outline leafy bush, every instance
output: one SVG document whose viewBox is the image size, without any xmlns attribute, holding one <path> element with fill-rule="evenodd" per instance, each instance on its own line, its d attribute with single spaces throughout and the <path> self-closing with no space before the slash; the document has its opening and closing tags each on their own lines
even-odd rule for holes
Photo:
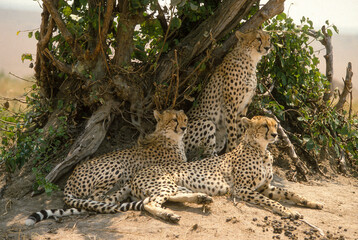
<svg viewBox="0 0 358 240">
<path fill-rule="evenodd" d="M 30 159 L 33 161 L 33 172 L 35 173 L 37 181 L 35 185 L 40 186 L 44 186 L 46 191 L 49 192 L 56 188 L 55 186 L 46 182 L 44 178 L 44 173 L 48 173 L 51 169 L 51 160 L 55 159 L 60 152 L 67 146 L 64 142 L 68 139 L 66 116 L 59 117 L 61 124 L 56 129 L 50 128 L 44 133 L 44 129 L 37 125 L 37 120 L 51 109 L 50 106 L 47 106 L 37 93 L 38 90 L 36 85 L 33 85 L 33 91 L 26 96 L 26 102 L 28 106 L 26 110 L 21 112 L 11 111 L 5 106 L 0 106 L 0 127 L 1 131 L 0 158 L 0 163 L 4 163 L 7 171 L 12 172 L 21 167 Z"/>
<path fill-rule="evenodd" d="M 323 101 L 323 96 L 330 84 L 324 75 L 319 72 L 318 66 L 319 60 L 315 53 L 313 47 L 309 44 L 316 39 L 310 38 L 310 31 L 313 30 L 313 23 L 307 18 L 303 17 L 301 21 L 301 27 L 294 24 L 292 19 L 282 13 L 275 18 L 266 26 L 266 30 L 271 32 L 273 48 L 272 53 L 267 56 L 263 59 L 258 67 L 258 78 L 262 80 L 258 85 L 260 91 L 265 92 L 269 84 L 274 84 L 274 89 L 270 97 L 256 99 L 256 107 L 270 109 L 281 119 L 286 128 L 292 133 L 291 137 L 305 149 L 312 156 L 318 156 L 321 152 L 329 148 L 333 148 L 338 157 L 343 152 L 352 159 L 358 159 L 358 118 L 348 118 L 345 111 L 338 112 L 333 106 L 336 99 L 332 99 L 329 101 Z M 338 33 L 337 28 L 333 25 L 329 27 L 328 22 L 326 27 L 328 34 L 332 35 L 331 27 Z M 266 76 L 270 76 L 272 83 L 267 79 Z"/>
</svg>

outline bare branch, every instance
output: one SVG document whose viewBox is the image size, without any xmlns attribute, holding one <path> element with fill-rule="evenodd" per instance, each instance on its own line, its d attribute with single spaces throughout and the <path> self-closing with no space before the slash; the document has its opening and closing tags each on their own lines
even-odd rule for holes
<svg viewBox="0 0 358 240">
<path fill-rule="evenodd" d="M 9 101 L 17 101 L 24 104 L 28 104 L 27 103 L 25 100 L 17 98 L 12 98 L 4 97 L 0 96 L 0 100 Z"/>
<path fill-rule="evenodd" d="M 73 74 L 72 69 L 70 66 L 57 60 L 49 50 L 50 49 L 46 48 L 43 53 L 50 59 L 52 60 L 52 64 L 58 68 L 59 70 L 68 74 Z"/>
<path fill-rule="evenodd" d="M 54 182 L 80 161 L 91 154 L 95 153 L 104 138 L 111 123 L 113 119 L 112 115 L 111 117 L 112 108 L 116 106 L 116 102 L 112 101 L 107 101 L 105 104 L 98 108 L 96 112 L 93 113 L 91 117 L 88 121 L 84 130 L 81 136 L 77 140 L 72 147 L 66 158 L 54 168 L 51 171 L 46 177 L 46 181 Z"/>
<path fill-rule="evenodd" d="M 333 80 L 333 48 L 331 38 L 332 38 L 327 32 L 325 26 L 322 27 L 323 39 L 319 40 L 326 50 L 326 55 L 325 53 L 324 57 L 326 61 L 326 77 L 330 84 L 330 90 L 326 91 L 323 98 L 324 101 L 328 101 L 331 97 L 333 93 L 333 84 L 332 86 Z M 319 33 L 311 29 L 309 35 L 315 38 L 318 38 L 319 34 Z"/>
<path fill-rule="evenodd" d="M 346 101 L 348 94 L 350 94 L 352 91 L 352 78 L 353 74 L 352 70 L 352 66 L 351 62 L 349 62 L 346 71 L 346 76 L 344 80 L 344 87 L 342 92 L 339 97 L 339 100 L 335 106 L 335 109 L 338 111 L 342 109 Z"/>
<path fill-rule="evenodd" d="M 175 74 L 176 78 L 176 82 L 175 93 L 174 98 L 172 104 L 172 108 L 176 107 L 175 106 L 176 101 L 178 96 L 179 84 L 179 65 L 177 56 L 177 52 L 175 49 L 175 58 L 176 72 Z"/>
<path fill-rule="evenodd" d="M 271 0 L 265 4 L 255 15 L 242 25 L 239 30 L 243 32 L 247 32 L 251 30 L 256 29 L 261 26 L 264 22 L 273 17 L 283 12 L 284 8 L 284 1 L 286 0 Z M 233 33 L 223 44 L 221 48 L 217 48 L 213 53 L 213 55 L 217 59 L 222 59 L 225 54 L 237 43 L 237 39 Z"/>
<path fill-rule="evenodd" d="M 297 155 L 294 149 L 294 147 L 284 130 L 282 126 L 279 124 L 278 125 L 278 133 L 282 138 L 283 142 L 286 143 L 287 147 L 289 151 L 289 155 L 290 157 L 293 161 L 295 165 L 297 170 L 302 174 L 306 181 L 307 181 L 307 177 L 306 176 L 309 171 L 307 167 L 300 159 Z M 277 123 L 280 123 L 280 122 L 277 118 L 271 111 L 266 109 L 261 109 L 265 112 L 264 113 L 271 117 L 277 121 Z"/>
<path fill-rule="evenodd" d="M 15 74 L 11 72 L 9 72 L 9 75 L 11 75 L 21 80 L 26 82 L 35 83 L 35 81 L 28 80 L 19 76 L 18 76 Z"/>
</svg>

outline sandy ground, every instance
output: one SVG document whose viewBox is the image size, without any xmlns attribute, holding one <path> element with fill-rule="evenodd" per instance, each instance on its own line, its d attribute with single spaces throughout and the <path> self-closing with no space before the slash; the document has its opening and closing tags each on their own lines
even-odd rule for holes
<svg viewBox="0 0 358 240">
<path fill-rule="evenodd" d="M 358 239 L 358 181 L 351 178 L 340 177 L 334 180 L 324 180 L 305 183 L 295 183 L 284 180 L 279 180 L 274 184 L 284 186 L 310 199 L 321 202 L 325 205 L 323 210 L 316 210 L 304 208 L 285 203 L 285 205 L 299 212 L 304 215 L 304 221 L 284 219 L 263 208 L 241 202 L 234 203 L 227 197 L 214 197 L 214 201 L 209 207 L 209 212 L 203 212 L 202 206 L 194 204 L 185 204 L 171 203 L 166 206 L 171 209 L 182 217 L 179 224 L 170 224 L 154 218 L 145 212 L 130 212 L 114 214 L 90 214 L 63 218 L 58 222 L 52 219 L 43 221 L 31 227 L 25 227 L 24 222 L 28 215 L 43 208 L 63 208 L 62 193 L 58 192 L 49 197 L 44 194 L 34 197 L 26 196 L 20 200 L 14 199 L 0 199 L 0 239 L 114 239 L 261 239 Z"/>
</svg>

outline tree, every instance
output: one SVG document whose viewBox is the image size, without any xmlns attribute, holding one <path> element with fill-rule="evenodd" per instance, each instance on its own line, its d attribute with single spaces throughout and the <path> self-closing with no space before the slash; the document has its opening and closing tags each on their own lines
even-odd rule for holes
<svg viewBox="0 0 358 240">
<path fill-rule="evenodd" d="M 8 120 L 15 122 L 22 118 L 22 124 L 8 132 L 2 140 L 4 147 L 16 142 L 14 147 L 3 148 L 2 157 L 10 171 L 25 165 L 22 169 L 33 169 L 35 176 L 28 181 L 30 186 L 34 181 L 49 191 L 54 187 L 52 183 L 57 181 L 76 164 L 97 151 L 114 119 L 142 134 L 152 127 L 152 109 L 174 108 L 187 110 L 195 103 L 194 99 L 200 92 L 202 86 L 223 57 L 236 42 L 234 31 L 239 30 L 244 32 L 263 27 L 272 32 L 274 49 L 272 54 L 264 59 L 258 69 L 260 78 L 259 90 L 264 93 L 269 83 L 265 80 L 270 75 L 274 82 L 273 93 L 259 95 L 251 110 L 263 115 L 262 109 L 267 108 L 290 130 L 295 144 L 309 153 L 313 149 L 317 151 L 334 146 L 336 153 L 347 156 L 358 149 L 358 133 L 347 129 L 355 123 L 346 120 L 345 116 L 329 110 L 332 92 L 328 80 L 316 69 L 318 61 L 307 42 L 309 34 L 319 40 L 327 40 L 332 34 L 331 30 L 314 32 L 311 21 L 300 29 L 282 13 L 285 0 L 271 0 L 261 7 L 258 0 L 189 0 L 172 0 L 169 9 L 155 0 L 76 0 L 72 1 L 56 0 L 43 0 L 43 9 L 40 29 L 33 34 L 38 41 L 35 65 L 35 75 L 37 82 L 33 87 L 36 91 L 26 98 L 33 110 Z M 328 138 L 319 137 L 320 130 L 331 133 Z M 305 166 L 296 162 L 296 166 L 305 174 Z M 316 114 L 318 108 L 328 114 Z M 317 118 L 326 120 L 319 126 Z M 299 87 L 306 84 L 303 93 Z M 20 174 L 19 182 L 25 184 Z"/>
<path fill-rule="evenodd" d="M 86 125 L 76 140 L 64 161 L 55 167 L 47 177 L 48 181 L 54 181 L 76 163 L 95 152 L 105 136 L 115 113 L 126 112 L 131 124 L 141 132 L 145 132 L 144 119 L 152 115 L 152 108 L 163 109 L 170 107 L 185 107 L 185 98 L 190 98 L 195 90 L 196 84 L 195 78 L 208 61 L 210 52 L 218 61 L 236 41 L 231 32 L 237 28 L 246 31 L 260 27 L 266 20 L 283 11 L 283 0 L 272 0 L 260 9 L 257 0 L 205 1 L 172 1 L 169 9 L 162 7 L 157 0 L 134 0 L 117 2 L 113 0 L 76 0 L 72 2 L 44 0 L 41 26 L 38 34 L 38 43 L 35 67 L 37 81 L 43 98 L 48 100 L 53 110 L 40 121 L 44 126 L 45 133 L 50 128 L 58 128 L 61 115 L 78 121 L 78 126 Z M 216 48 L 218 41 L 224 47 Z M 88 118 L 84 124 L 84 117 Z"/>
</svg>

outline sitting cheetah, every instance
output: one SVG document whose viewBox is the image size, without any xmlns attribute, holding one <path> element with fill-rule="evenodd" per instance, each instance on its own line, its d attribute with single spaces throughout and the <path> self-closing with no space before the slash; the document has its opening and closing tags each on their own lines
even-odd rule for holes
<svg viewBox="0 0 358 240">
<path fill-rule="evenodd" d="M 183 163 L 172 166 L 151 166 L 140 171 L 133 179 L 131 185 L 131 194 L 136 197 L 143 199 L 149 197 L 149 202 L 144 203 L 144 209 L 157 217 L 175 222 L 179 221 L 180 217 L 161 207 L 163 203 L 169 200 L 178 202 L 185 201 L 201 203 L 210 202 L 211 198 L 208 196 L 223 195 L 229 193 L 235 198 L 239 198 L 245 201 L 263 206 L 271 209 L 275 212 L 287 217 L 299 218 L 303 217 L 298 213 L 290 210 L 276 201 L 283 199 L 289 200 L 300 205 L 312 208 L 320 209 L 324 208 L 322 204 L 308 200 L 290 191 L 269 185 L 273 177 L 272 170 L 273 159 L 267 148 L 268 144 L 274 142 L 277 137 L 277 124 L 275 120 L 267 117 L 258 116 L 251 119 L 251 120 L 243 116 L 242 121 L 245 125 L 246 131 L 243 136 L 243 140 L 239 144 L 232 152 L 198 161 Z"/>
<path fill-rule="evenodd" d="M 228 53 L 221 64 L 216 68 L 207 85 L 203 90 L 201 96 L 199 97 L 197 106 L 192 108 L 188 113 L 189 121 L 187 134 L 183 137 L 188 158 L 190 158 L 191 153 L 200 152 L 205 156 L 213 156 L 222 151 L 227 143 L 226 152 L 230 152 L 236 147 L 244 129 L 243 128 L 240 120 L 241 116 L 245 116 L 249 105 L 255 93 L 257 84 L 256 73 L 256 66 L 262 56 L 266 55 L 269 51 L 271 47 L 269 34 L 260 30 L 256 30 L 245 34 L 238 31 L 235 33 L 238 40 L 238 42 L 231 52 Z"/>
<path fill-rule="evenodd" d="M 66 210 L 61 209 L 55 210 L 44 210 L 32 214 L 25 222 L 26 225 L 32 225 L 41 220 L 51 217 L 60 217 L 90 211 L 102 213 L 114 213 L 120 211 L 125 211 L 131 209 L 140 209 L 143 202 L 135 203 L 129 203 L 119 206 L 114 203 L 124 200 L 116 197 L 121 195 L 125 196 L 129 189 L 125 187 L 120 189 L 111 196 L 105 195 L 117 183 L 123 186 L 129 186 L 129 183 L 134 173 L 145 167 L 155 164 L 160 164 L 164 166 L 169 166 L 175 163 L 182 162 L 186 162 L 186 158 L 182 138 L 186 131 L 187 123 L 187 117 L 183 111 L 167 110 L 161 114 L 157 111 L 153 111 L 157 123 L 155 131 L 144 138 L 138 141 L 138 146 L 125 150 L 112 152 L 90 160 L 76 167 L 74 171 L 68 180 L 64 190 L 64 202 L 69 206 L 74 208 Z"/>
</svg>

